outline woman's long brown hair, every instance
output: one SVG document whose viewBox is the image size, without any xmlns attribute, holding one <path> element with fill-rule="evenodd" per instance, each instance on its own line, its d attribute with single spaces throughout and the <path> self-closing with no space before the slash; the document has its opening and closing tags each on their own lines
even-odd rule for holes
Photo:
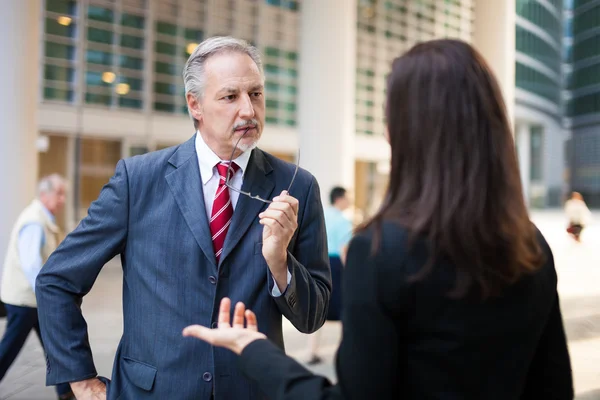
<svg viewBox="0 0 600 400">
<path fill-rule="evenodd" d="M 499 294 L 505 286 L 515 282 L 522 276 L 539 268 L 544 260 L 535 229 L 529 218 L 523 195 L 515 146 L 500 89 L 491 71 L 479 53 L 468 44 L 457 40 L 435 40 L 419 44 L 394 61 L 388 80 L 386 113 L 391 154 L 390 182 L 381 209 L 362 229 L 375 228 L 375 243 L 380 243 L 383 221 L 395 221 L 407 228 L 412 238 L 425 237 L 433 256 L 411 280 L 417 281 L 429 276 L 440 256 L 449 259 L 457 268 L 457 280 L 449 296 L 462 297 L 475 288 L 484 298 Z"/>
</svg>

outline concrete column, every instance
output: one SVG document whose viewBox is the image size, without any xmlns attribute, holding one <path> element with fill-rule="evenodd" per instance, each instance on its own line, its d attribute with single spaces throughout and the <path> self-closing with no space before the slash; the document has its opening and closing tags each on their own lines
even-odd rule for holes
<svg viewBox="0 0 600 400">
<path fill-rule="evenodd" d="M 0 76 L 3 82 L 0 97 L 0 172 L 2 176 L 2 202 L 0 208 L 0 269 L 2 268 L 11 230 L 20 212 L 34 198 L 38 166 L 36 143 L 37 135 L 37 121 L 36 117 L 40 83 L 40 40 L 39 29 L 41 17 L 41 0 L 0 1 L 0 11 L 3 21 L 0 25 L 0 46 L 3 62 L 0 62 Z"/>
<path fill-rule="evenodd" d="M 527 205 L 529 205 L 530 195 L 530 179 L 531 157 L 531 147 L 530 126 L 526 124 L 517 125 L 516 139 L 521 178 L 525 200 Z"/>
<path fill-rule="evenodd" d="M 299 141 L 301 152 L 301 165 L 316 176 L 320 186 L 322 198 L 327 205 L 329 191 L 338 184 L 352 190 L 354 186 L 355 98 L 356 32 L 356 0 L 304 0 L 301 5 L 300 33 L 298 124 Z"/>
<path fill-rule="evenodd" d="M 515 80 L 515 56 L 516 52 L 515 33 L 516 5 L 514 0 L 474 0 L 475 8 L 475 22 L 473 44 L 482 55 L 490 66 L 496 77 L 502 90 L 510 121 L 510 126 L 514 126 Z"/>
</svg>

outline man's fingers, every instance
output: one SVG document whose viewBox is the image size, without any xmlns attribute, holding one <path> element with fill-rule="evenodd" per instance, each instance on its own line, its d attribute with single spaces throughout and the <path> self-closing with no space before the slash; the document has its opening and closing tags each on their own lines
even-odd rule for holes
<svg viewBox="0 0 600 400">
<path fill-rule="evenodd" d="M 230 327 L 230 316 L 231 300 L 226 297 L 221 300 L 218 321 L 218 326 L 219 328 L 223 328 Z"/>
<path fill-rule="evenodd" d="M 253 331 L 257 332 L 258 330 L 257 319 L 255 314 L 250 310 L 245 310 L 245 315 L 247 323 L 247 329 Z"/>
<path fill-rule="evenodd" d="M 245 306 L 242 302 L 238 302 L 235 307 L 232 326 L 234 328 L 244 328 L 244 316 Z"/>
<path fill-rule="evenodd" d="M 277 210 L 271 210 L 267 209 L 267 210 L 259 214 L 259 218 L 262 219 L 268 218 L 272 219 L 276 221 L 283 227 L 291 230 L 295 230 L 297 223 L 288 216 L 285 212 Z"/>
<path fill-rule="evenodd" d="M 298 212 L 299 207 L 299 203 L 297 199 L 291 196 L 285 190 L 283 191 L 282 191 L 280 195 L 273 198 L 274 203 L 275 202 L 285 202 L 291 205 L 292 209 L 293 209 L 295 214 L 299 213 Z"/>
<path fill-rule="evenodd" d="M 272 233 L 276 236 L 282 232 L 279 230 L 285 229 L 283 225 L 276 219 L 270 218 L 261 218 L 259 221 L 260 224 L 265 225 L 272 229 Z"/>
</svg>

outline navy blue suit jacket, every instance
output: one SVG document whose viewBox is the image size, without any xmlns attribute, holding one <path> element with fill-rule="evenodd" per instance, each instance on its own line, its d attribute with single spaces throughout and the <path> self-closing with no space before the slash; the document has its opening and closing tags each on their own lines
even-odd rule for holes
<svg viewBox="0 0 600 400">
<path fill-rule="evenodd" d="M 227 350 L 212 347 L 202 341 L 182 337 L 182 329 L 189 324 L 212 325 L 217 319 L 220 300 L 227 295 L 234 303 L 241 301 L 256 313 L 261 331 L 283 349 L 282 314 L 300 331 L 310 333 L 318 329 L 325 322 L 331 289 L 331 281 L 323 214 L 318 185 L 313 176 L 304 170 L 299 170 L 290 194 L 299 200 L 298 228 L 288 248 L 288 267 L 292 276 L 290 284 L 282 296 L 275 298 L 270 295 L 274 282 L 262 253 L 262 228 L 256 216 L 268 206 L 245 196 L 239 198 L 218 266 L 215 260 L 204 202 L 194 137 L 179 146 L 122 160 L 117 165 L 115 174 L 90 207 L 87 216 L 52 255 L 37 278 L 36 289 L 41 329 L 47 355 L 47 385 L 76 381 L 96 376 L 87 334 L 87 327 L 80 309 L 82 299 L 90 290 L 102 267 L 116 255 L 120 255 L 123 268 L 123 300 L 124 332 L 117 351 L 107 399 L 208 399 L 214 390 L 215 399 L 254 399 L 262 397 L 258 388 L 249 382 L 236 368 L 235 355 Z M 256 148 L 252 153 L 244 178 L 243 189 L 270 199 L 288 187 L 295 167 Z"/>
</svg>

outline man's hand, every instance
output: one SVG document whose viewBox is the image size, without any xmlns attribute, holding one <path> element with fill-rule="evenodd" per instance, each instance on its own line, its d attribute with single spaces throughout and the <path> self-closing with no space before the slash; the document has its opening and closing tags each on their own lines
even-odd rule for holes
<svg viewBox="0 0 600 400">
<path fill-rule="evenodd" d="M 298 212 L 298 200 L 288 194 L 287 191 L 282 191 L 280 195 L 274 198 L 273 201 L 265 211 L 259 214 L 260 222 L 263 226 L 263 240 L 262 253 L 276 282 L 281 292 L 283 292 L 287 286 L 287 248 L 298 226 L 297 220 Z"/>
<path fill-rule="evenodd" d="M 70 385 L 74 395 L 77 400 L 106 400 L 106 386 L 103 382 L 96 378 L 94 378 L 76 382 L 71 382 Z"/>
</svg>

